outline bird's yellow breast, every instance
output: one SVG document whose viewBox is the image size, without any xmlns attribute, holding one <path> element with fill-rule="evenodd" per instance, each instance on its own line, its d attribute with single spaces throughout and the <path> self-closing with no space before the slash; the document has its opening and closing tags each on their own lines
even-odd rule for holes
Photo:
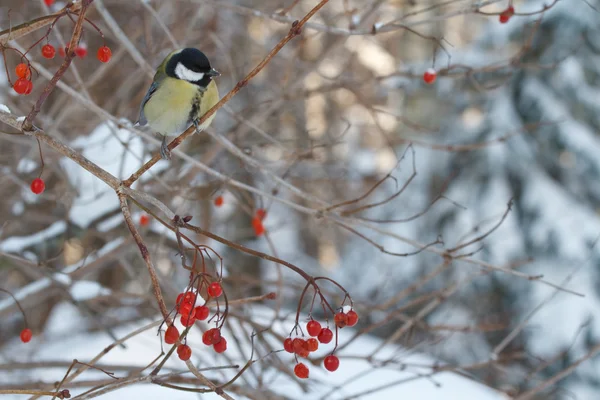
<svg viewBox="0 0 600 400">
<path fill-rule="evenodd" d="M 219 95 L 214 81 L 210 83 L 205 91 L 200 91 L 198 86 L 182 80 L 166 77 L 160 86 L 147 102 L 144 107 L 144 113 L 151 128 L 164 135 L 174 135 L 183 132 L 192 122 L 190 115 L 195 106 L 197 111 L 197 118 L 199 118 L 219 100 Z M 200 128 L 206 128 L 215 116 L 213 114 Z"/>
</svg>

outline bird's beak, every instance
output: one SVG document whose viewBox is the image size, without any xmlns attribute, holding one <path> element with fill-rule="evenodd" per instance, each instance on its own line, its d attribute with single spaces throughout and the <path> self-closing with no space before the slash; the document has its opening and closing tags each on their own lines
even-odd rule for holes
<svg viewBox="0 0 600 400">
<path fill-rule="evenodd" d="M 221 75 L 221 73 L 216 70 L 213 67 L 208 73 L 209 76 L 213 77 L 217 77 Z"/>
</svg>

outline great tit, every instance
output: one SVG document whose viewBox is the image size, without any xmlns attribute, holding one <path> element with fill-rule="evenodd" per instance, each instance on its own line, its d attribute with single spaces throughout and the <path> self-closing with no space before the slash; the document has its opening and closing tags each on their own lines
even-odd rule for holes
<svg viewBox="0 0 600 400">
<path fill-rule="evenodd" d="M 220 76 L 219 72 L 212 68 L 208 59 L 204 53 L 194 48 L 184 48 L 172 52 L 165 58 L 156 71 L 153 81 L 140 106 L 139 118 L 136 124 L 143 126 L 147 124 L 163 137 L 160 153 L 163 159 L 170 159 L 170 152 L 167 146 L 167 136 L 181 133 L 193 123 L 199 132 L 209 126 L 214 118 L 215 113 L 200 126 L 198 120 L 219 101 L 219 93 L 213 78 Z"/>
</svg>

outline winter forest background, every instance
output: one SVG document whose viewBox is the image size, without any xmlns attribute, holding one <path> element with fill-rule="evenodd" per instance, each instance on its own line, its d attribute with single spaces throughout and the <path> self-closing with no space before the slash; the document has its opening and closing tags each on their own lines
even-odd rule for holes
<svg viewBox="0 0 600 400">
<path fill-rule="evenodd" d="M 192 46 L 203 50 L 222 75 L 217 81 L 222 96 L 237 85 L 319 1 L 315 0 L 260 0 L 92 1 L 85 15 L 105 36 L 104 41 L 93 25 L 85 22 L 80 44 L 89 54 L 76 56 L 34 119 L 41 143 L 16 129 L 65 59 L 44 60 L 39 50 L 46 40 L 58 49 L 69 42 L 79 15 L 78 3 L 3 0 L 0 6 L 1 30 L 53 13 L 64 15 L 49 32 L 47 24 L 19 36 L 0 32 L 4 68 L 0 68 L 0 243 L 0 393 L 14 399 L 46 397 L 56 389 L 68 389 L 72 398 L 205 398 L 298 399 L 302 398 L 511 399 L 597 399 L 600 395 L 600 276 L 597 269 L 600 261 L 600 2 L 595 0 L 514 1 L 515 15 L 502 24 L 498 15 L 510 5 L 507 1 L 329 0 L 289 43 L 221 109 L 208 132 L 191 136 L 175 151 L 171 162 L 159 161 L 131 187 L 143 196 L 128 195 L 128 216 L 113 189 L 55 143 L 63 143 L 122 181 L 157 153 L 158 140 L 150 131 L 131 127 L 156 67 L 171 49 Z M 124 214 L 147 246 L 168 310 L 189 282 L 190 272 L 182 268 L 180 246 L 168 213 L 151 199 L 160 201 L 174 214 L 193 217 L 190 223 L 218 236 L 221 241 L 191 230 L 184 230 L 197 244 L 210 246 L 223 259 L 223 287 L 231 304 L 223 329 L 228 338 L 229 350 L 219 356 L 200 343 L 207 324 L 198 322 L 187 334 L 194 364 L 212 383 L 208 384 L 175 355 L 168 358 L 158 383 L 147 376 L 171 349 L 156 335 L 162 318 L 147 265 Z M 242 251 L 235 243 L 299 266 L 306 274 L 331 278 L 349 291 L 360 318 L 357 326 L 338 330 L 340 370 L 329 374 L 321 365 L 332 346 L 305 360 L 312 374 L 307 381 L 294 377 L 294 356 L 282 350 L 282 341 L 292 330 L 306 278 L 282 264 Z M 33 68 L 31 95 L 17 95 L 11 87 L 19 54 L 34 45 L 27 57 Z M 345 297 L 334 284 L 321 283 L 323 294 L 336 308 Z M 304 326 L 311 310 L 312 288 L 300 306 L 299 323 Z M 265 209 L 264 234 L 258 235 L 252 221 L 256 209 Z M 31 194 L 30 182 L 41 174 L 47 187 L 41 195 Z M 105 43 L 113 52 L 108 64 L 96 60 L 96 50 Z M 16 298 L 34 335 L 28 344 L 18 340 L 25 323 Z M 73 359 L 91 365 L 82 374 L 66 375 Z M 323 324 L 332 318 L 317 302 L 311 315 Z M 214 389 L 235 377 L 249 359 L 257 360 L 218 395 Z M 422 74 L 430 67 L 438 71 L 435 83 L 425 84 Z M 217 256 L 205 260 L 212 275 L 220 268 Z M 97 360 L 93 359 L 112 343 L 109 353 Z M 180 388 L 209 389 L 201 394 Z"/>
</svg>

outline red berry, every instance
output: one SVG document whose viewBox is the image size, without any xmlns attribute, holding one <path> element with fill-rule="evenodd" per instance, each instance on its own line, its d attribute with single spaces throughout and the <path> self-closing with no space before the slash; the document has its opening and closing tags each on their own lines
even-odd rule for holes
<svg viewBox="0 0 600 400">
<path fill-rule="evenodd" d="M 319 344 L 318 340 L 314 338 L 310 338 L 306 341 L 307 345 L 307 349 L 309 352 L 313 352 L 317 350 L 318 350 Z"/>
<path fill-rule="evenodd" d="M 31 71 L 28 65 L 24 63 L 19 63 L 15 68 L 15 72 L 18 78 L 20 78 L 29 79 L 31 75 Z"/>
<path fill-rule="evenodd" d="M 83 58 L 87 55 L 88 49 L 87 51 L 87 47 L 83 46 L 77 46 L 75 49 L 75 53 L 78 57 Z"/>
<path fill-rule="evenodd" d="M 214 282 L 210 284 L 207 290 L 209 295 L 213 297 L 219 297 L 223 292 L 223 290 L 219 282 Z"/>
<path fill-rule="evenodd" d="M 103 46 L 99 48 L 97 52 L 97 56 L 98 60 L 104 63 L 106 63 L 111 59 L 112 53 L 109 47 L 105 46 Z"/>
<path fill-rule="evenodd" d="M 184 361 L 186 361 L 190 359 L 192 353 L 191 349 L 188 345 L 184 344 L 180 344 L 177 349 L 177 353 L 180 359 Z"/>
<path fill-rule="evenodd" d="M 205 345 L 212 345 L 219 342 L 221 339 L 221 335 L 219 329 L 215 328 L 214 328 L 207 330 L 203 335 L 202 340 Z"/>
<path fill-rule="evenodd" d="M 293 342 L 291 338 L 286 338 L 283 343 L 284 349 L 286 352 L 290 353 L 294 353 L 294 351 Z"/>
<path fill-rule="evenodd" d="M 224 201 L 222 196 L 217 196 L 214 200 L 214 204 L 217 208 L 218 207 L 222 206 Z"/>
<path fill-rule="evenodd" d="M 188 327 L 192 326 L 193 325 L 195 321 L 195 317 L 193 315 L 189 314 L 190 315 L 181 315 L 180 321 L 183 326 Z"/>
<path fill-rule="evenodd" d="M 26 328 L 22 330 L 20 334 L 20 338 L 23 343 L 27 343 L 31 340 L 32 336 L 32 331 L 28 328 Z"/>
<path fill-rule="evenodd" d="M 206 333 L 205 331 L 202 337 L 202 340 L 203 344 L 207 345 L 207 346 L 212 344 L 212 337 L 208 330 Z"/>
<path fill-rule="evenodd" d="M 56 0 L 44 0 L 45 5 L 47 6 L 51 6 L 54 2 Z"/>
<path fill-rule="evenodd" d="M 302 349 L 296 353 L 298 357 L 305 358 L 307 358 L 308 357 L 310 353 L 308 349 L 309 348 L 304 348 Z"/>
<path fill-rule="evenodd" d="M 20 78 L 15 81 L 15 82 L 13 86 L 14 91 L 19 94 L 25 94 L 25 95 L 30 93 L 32 89 L 32 82 L 24 78 Z"/>
<path fill-rule="evenodd" d="M 197 297 L 195 293 L 190 291 L 189 291 L 187 292 L 186 292 L 183 298 L 183 302 L 186 303 L 194 305 Z"/>
<path fill-rule="evenodd" d="M 252 226 L 256 235 L 256 236 L 260 236 L 263 234 L 265 230 L 261 220 L 258 216 L 256 216 L 252 218 Z"/>
<path fill-rule="evenodd" d="M 66 48 L 61 48 L 63 47 L 59 48 L 59 54 L 61 57 L 65 57 L 66 53 Z"/>
<path fill-rule="evenodd" d="M 199 306 L 195 308 L 195 310 L 194 315 L 197 320 L 204 320 L 208 318 L 209 312 L 209 308 L 205 306 Z"/>
<path fill-rule="evenodd" d="M 165 338 L 164 336 L 165 343 L 170 344 L 174 344 L 177 340 L 179 337 L 179 332 L 177 328 L 172 325 L 167 328 L 167 329 L 165 333 Z"/>
<path fill-rule="evenodd" d="M 330 355 L 324 358 L 324 366 L 328 371 L 333 372 L 337 370 L 339 366 L 339 360 L 337 356 L 333 355 Z"/>
<path fill-rule="evenodd" d="M 351 327 L 355 325 L 358 321 L 358 315 L 354 310 L 350 310 L 347 314 L 347 325 Z"/>
<path fill-rule="evenodd" d="M 304 364 L 302 363 L 298 363 L 294 368 L 294 372 L 297 377 L 303 379 L 307 379 L 309 376 L 309 371 L 308 367 Z"/>
<path fill-rule="evenodd" d="M 45 189 L 45 185 L 44 181 L 40 178 L 35 178 L 32 182 L 30 186 L 31 191 L 35 194 L 41 194 Z"/>
<path fill-rule="evenodd" d="M 149 224 L 150 218 L 148 215 L 144 214 L 143 213 L 140 217 L 140 221 L 139 222 L 141 226 L 147 226 Z"/>
<path fill-rule="evenodd" d="M 292 342 L 292 346 L 295 353 L 297 353 L 303 350 L 305 345 L 305 341 L 303 339 L 299 338 L 294 338 Z"/>
<path fill-rule="evenodd" d="M 186 316 L 191 314 L 193 307 L 193 305 L 189 303 L 185 302 L 179 307 L 179 313 Z"/>
<path fill-rule="evenodd" d="M 42 55 L 44 58 L 51 59 L 55 57 L 56 52 L 54 46 L 50 44 L 47 44 L 42 47 Z"/>
<path fill-rule="evenodd" d="M 327 344 L 331 342 L 333 338 L 333 332 L 328 328 L 323 328 L 319 334 L 318 337 L 319 342 L 324 343 L 322 344 Z"/>
<path fill-rule="evenodd" d="M 513 6 L 509 6 L 507 9 L 502 12 L 499 16 L 499 22 L 503 24 L 508 22 L 512 16 L 513 16 L 515 11 Z"/>
<path fill-rule="evenodd" d="M 312 320 L 307 323 L 307 331 L 309 335 L 314 337 L 318 336 L 321 331 L 321 326 L 319 322 L 314 320 Z"/>
<path fill-rule="evenodd" d="M 260 208 L 256 210 L 256 215 L 260 220 L 264 220 L 266 216 L 266 210 L 261 208 Z"/>
<path fill-rule="evenodd" d="M 424 82 L 428 84 L 431 84 L 435 82 L 437 76 L 437 72 L 433 68 L 429 68 L 424 72 L 423 77 Z"/>
<path fill-rule="evenodd" d="M 348 317 L 345 313 L 341 312 L 338 312 L 334 317 L 334 321 L 336 325 L 338 328 L 342 328 L 348 325 Z"/>
<path fill-rule="evenodd" d="M 216 353 L 222 353 L 226 351 L 227 347 L 227 342 L 225 338 L 221 337 L 220 341 L 214 344 L 213 347 Z"/>
</svg>

